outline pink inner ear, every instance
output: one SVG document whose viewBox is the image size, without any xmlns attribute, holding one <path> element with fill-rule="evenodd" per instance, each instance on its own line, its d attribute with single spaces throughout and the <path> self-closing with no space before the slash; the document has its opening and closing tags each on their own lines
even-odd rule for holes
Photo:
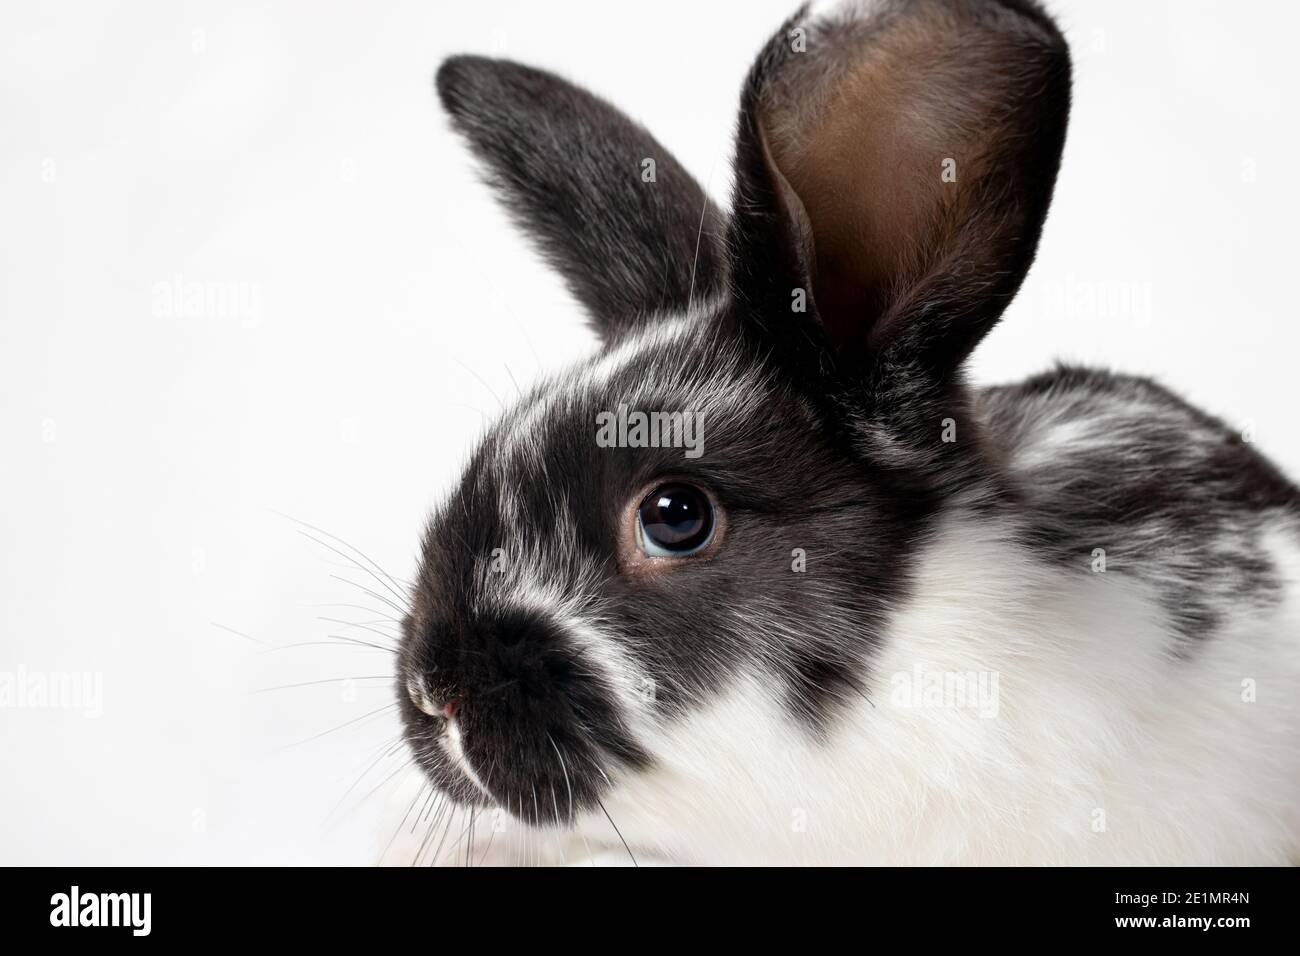
<svg viewBox="0 0 1300 956">
<path fill-rule="evenodd" d="M 1051 168 L 1025 166 L 1035 143 L 1063 125 L 1068 103 L 1068 55 L 1013 12 L 992 3 L 966 6 L 919 2 L 864 18 L 830 21 L 810 29 L 807 53 L 788 56 L 764 92 L 758 117 L 774 179 L 791 193 L 784 205 L 802 215 L 810 237 L 805 244 L 817 313 L 832 341 L 839 347 L 874 349 L 886 345 L 918 312 L 917 305 L 942 293 L 947 302 L 986 301 L 992 276 L 1013 289 L 1027 268 L 1060 151 L 1050 156 Z M 1057 65 L 1064 65 L 1063 96 L 1047 78 Z"/>
<path fill-rule="evenodd" d="M 957 202 L 956 185 L 942 183 L 943 159 L 962 150 L 958 135 L 940 136 L 943 125 L 930 116 L 925 86 L 939 69 L 945 47 L 933 37 L 909 29 L 872 46 L 871 56 L 839 65 L 833 78 L 819 77 L 809 103 L 769 102 L 763 118 L 764 127 L 771 130 L 771 158 L 805 210 L 815 249 L 814 299 L 832 340 L 841 346 L 864 342 L 873 325 L 939 255 L 945 243 L 944 225 L 952 221 L 946 211 Z M 777 116 L 783 108 L 798 116 Z"/>
</svg>

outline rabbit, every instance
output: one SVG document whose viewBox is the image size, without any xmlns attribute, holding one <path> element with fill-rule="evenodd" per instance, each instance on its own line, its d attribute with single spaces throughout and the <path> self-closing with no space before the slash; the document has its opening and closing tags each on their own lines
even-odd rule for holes
<svg viewBox="0 0 1300 956">
<path fill-rule="evenodd" d="M 464 860 L 575 862 L 566 848 L 679 864 L 1062 865 L 1285 864 L 1300 856 L 1300 491 L 1244 437 L 1148 379 L 1063 365 L 1011 386 L 972 388 L 962 372 L 967 357 L 998 320 L 1029 271 L 1057 177 L 1071 99 L 1071 61 L 1063 34 L 1035 0 L 881 0 L 793 14 L 764 46 L 741 88 L 730 209 L 724 213 L 657 139 L 608 103 L 550 73 L 503 60 L 454 55 L 437 70 L 437 96 L 514 220 L 565 280 L 603 344 L 591 358 L 538 384 L 487 431 L 450 496 L 430 517 L 402 633 L 396 690 L 407 742 L 439 812 L 466 814 Z M 686 455 L 679 418 L 696 423 L 699 454 Z"/>
</svg>

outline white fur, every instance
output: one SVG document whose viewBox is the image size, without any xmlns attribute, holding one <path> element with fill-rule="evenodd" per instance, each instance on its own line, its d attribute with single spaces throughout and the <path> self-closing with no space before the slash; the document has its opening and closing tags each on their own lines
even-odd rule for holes
<svg viewBox="0 0 1300 956">
<path fill-rule="evenodd" d="M 575 835 L 531 831 L 506 815 L 482 813 L 473 825 L 480 862 L 550 862 L 627 859 L 612 819 L 640 862 L 741 863 L 1210 865 L 1300 863 L 1300 527 L 1281 512 L 1224 528 L 1206 555 L 1262 545 L 1281 579 L 1277 600 L 1234 598 L 1217 630 L 1191 639 L 1175 630 L 1157 592 L 1163 570 L 1151 563 L 1094 573 L 1090 551 L 1080 551 L 1077 566 L 1061 565 L 1019 544 L 1013 523 L 955 505 L 917 560 L 912 604 L 895 610 L 878 653 L 863 665 L 870 677 L 869 700 L 852 699 L 821 740 L 788 713 L 775 678 L 758 670 L 734 681 L 711 708 L 675 722 L 661 722 L 638 693 L 641 676 L 617 635 L 605 634 L 600 604 L 580 597 L 591 592 L 539 574 L 557 554 L 511 554 L 499 574 L 483 568 L 479 600 L 547 615 L 564 627 L 614 692 L 639 743 L 656 758 L 650 773 L 615 776 L 604 808 L 581 818 Z M 990 675 L 997 683 L 996 713 L 967 706 L 903 706 L 894 697 L 896 675 Z M 1115 425 L 1049 416 L 1017 443 L 1022 468 L 1117 434 Z M 760 649 L 800 637 L 781 611 L 756 597 L 738 613 Z M 449 814 L 443 863 L 463 852 L 467 813 Z M 765 394 L 765 383 L 755 380 L 749 389 L 708 393 L 719 408 Z M 535 409 L 515 431 L 515 454 L 537 441 Z M 562 555 L 573 532 L 560 517 L 551 544 Z M 606 358 L 589 375 L 606 382 L 612 373 Z M 854 621 L 826 620 L 825 627 L 852 628 Z M 1253 681 L 1254 701 L 1245 700 L 1246 681 Z M 387 860 L 414 857 L 398 848 Z M 1223 581 L 1224 600 L 1236 590 Z"/>
<path fill-rule="evenodd" d="M 685 863 L 1029 864 L 1283 864 L 1300 860 L 1300 536 L 1293 527 L 1270 535 L 1267 543 L 1286 582 L 1286 597 L 1273 609 L 1241 615 L 1179 660 L 1169 654 L 1176 642 L 1153 596 L 1131 578 L 1044 565 L 1011 542 L 1010 528 L 954 514 L 920 562 L 916 604 L 898 612 L 874 668 L 871 698 L 844 714 L 824 743 L 790 720 L 773 689 L 758 675 L 737 682 L 713 708 L 665 729 L 649 743 L 660 765 L 654 772 L 621 780 L 605 806 L 631 845 Z M 929 672 L 994 672 L 999 676 L 997 717 L 956 706 L 904 707 L 891 699 L 890 676 L 920 669 Z M 581 827 L 590 841 L 611 842 L 611 824 L 599 813 Z M 1246 680 L 1255 681 L 1255 702 L 1242 699 Z"/>
</svg>

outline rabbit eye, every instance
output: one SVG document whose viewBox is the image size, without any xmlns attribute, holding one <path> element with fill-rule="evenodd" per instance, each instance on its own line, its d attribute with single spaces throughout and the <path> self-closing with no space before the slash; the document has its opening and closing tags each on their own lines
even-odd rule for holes
<svg viewBox="0 0 1300 956">
<path fill-rule="evenodd" d="M 673 483 L 659 486 L 641 502 L 637 515 L 640 544 L 646 555 L 654 557 L 684 556 L 698 551 L 708 544 L 713 534 L 715 522 L 713 505 L 708 496 L 700 489 L 688 484 Z"/>
</svg>

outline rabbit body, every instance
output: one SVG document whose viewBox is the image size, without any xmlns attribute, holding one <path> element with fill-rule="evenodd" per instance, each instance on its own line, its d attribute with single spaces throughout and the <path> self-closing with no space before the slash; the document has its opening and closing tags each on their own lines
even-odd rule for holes
<svg viewBox="0 0 1300 956">
<path fill-rule="evenodd" d="M 1241 438 L 1144 380 L 1068 368 L 1019 386 L 984 390 L 979 404 L 1027 498 L 1002 514 L 957 505 L 939 521 L 916 569 L 915 598 L 892 616 L 867 697 L 853 705 L 829 740 L 810 742 L 794 731 L 762 678 L 738 681 L 723 699 L 666 737 L 656 755 L 662 770 L 630 782 L 606 804 L 626 838 L 670 858 L 700 862 L 1000 865 L 1286 865 L 1300 858 L 1300 520 L 1294 489 L 1271 473 L 1259 479 L 1273 497 L 1251 506 L 1248 475 L 1264 466 Z M 1037 522 L 1070 529 L 1075 546 L 1049 558 L 1035 541 Z M 1206 479 L 1206 462 L 1228 449 L 1237 463 L 1219 487 Z M 938 692 L 925 701 L 923 681 L 963 680 L 966 701 Z M 1113 500 L 1140 500 L 1147 494 L 1147 515 L 1102 516 Z M 995 673 L 996 706 L 981 699 L 974 686 Z M 697 741 L 726 741 L 723 768 Z M 610 839 L 608 822 L 589 819 L 590 839 Z"/>
<path fill-rule="evenodd" d="M 515 218 L 565 278 L 605 344 L 590 360 L 540 383 L 488 432 L 452 496 L 430 519 L 401 649 L 397 693 L 413 755 L 440 798 L 469 818 L 452 850 L 507 861 L 581 858 L 595 846 L 692 863 L 1061 864 L 1289 863 L 1300 857 L 1300 493 L 1248 440 L 1149 381 L 1064 366 L 1014 386 L 973 390 L 962 375 L 965 358 L 999 318 L 1029 270 L 1055 181 L 1069 109 L 1069 50 L 1052 21 L 1031 0 L 881 0 L 814 17 L 802 10 L 772 36 L 742 88 L 732 207 L 724 215 L 654 137 L 600 99 L 546 72 L 504 61 L 455 56 L 438 71 L 438 95 Z M 618 411 L 692 417 L 702 441 L 685 453 L 670 440 L 603 440 L 597 427 Z"/>
</svg>

